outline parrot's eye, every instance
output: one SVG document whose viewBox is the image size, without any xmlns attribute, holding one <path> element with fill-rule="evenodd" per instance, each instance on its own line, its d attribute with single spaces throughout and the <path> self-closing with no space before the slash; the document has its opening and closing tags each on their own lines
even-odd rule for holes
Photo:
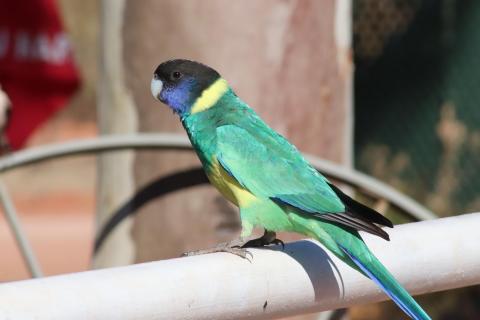
<svg viewBox="0 0 480 320">
<path fill-rule="evenodd" d="M 182 77 L 182 73 L 178 71 L 173 71 L 175 72 L 172 72 L 171 76 L 171 80 L 177 80 L 181 78 Z"/>
</svg>

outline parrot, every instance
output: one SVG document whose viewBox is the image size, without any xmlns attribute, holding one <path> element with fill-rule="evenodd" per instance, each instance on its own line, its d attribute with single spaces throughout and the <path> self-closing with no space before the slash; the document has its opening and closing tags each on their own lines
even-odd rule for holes
<svg viewBox="0 0 480 320">
<path fill-rule="evenodd" d="M 294 145 L 268 126 L 253 109 L 239 98 L 224 78 L 213 68 L 195 61 L 183 59 L 172 59 L 159 64 L 153 74 L 150 87 L 153 97 L 168 106 L 179 118 L 211 184 L 227 199 L 239 208 L 242 228 L 240 239 L 244 239 L 251 235 L 253 228 L 258 227 L 265 229 L 263 237 L 246 242 L 241 248 L 226 246 L 217 251 L 230 252 L 245 257 L 246 248 L 282 242 L 276 236 L 276 232 L 284 231 L 298 233 L 315 239 L 341 260 L 373 281 L 412 319 L 432 319 L 373 254 L 362 239 L 358 231 L 365 231 L 389 241 L 389 236 L 380 226 L 394 227 L 391 221 L 379 213 L 348 196 L 310 165 Z"/>
</svg>

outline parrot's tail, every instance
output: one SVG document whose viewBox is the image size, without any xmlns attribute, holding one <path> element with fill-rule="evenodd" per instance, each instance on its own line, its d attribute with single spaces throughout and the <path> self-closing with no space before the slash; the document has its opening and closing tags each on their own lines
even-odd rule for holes
<svg viewBox="0 0 480 320">
<path fill-rule="evenodd" d="M 393 276 L 382 264 L 369 250 L 360 254 L 356 254 L 339 244 L 339 246 L 344 253 L 350 258 L 357 267 L 380 287 L 403 311 L 413 319 L 418 320 L 432 320 L 428 315 L 406 290 L 399 284 Z"/>
<path fill-rule="evenodd" d="M 313 237 L 320 242 L 340 259 L 372 280 L 409 316 L 413 319 L 418 320 L 431 320 L 427 313 L 423 310 L 411 296 L 397 281 L 393 276 L 371 252 L 357 231 L 339 224 L 332 223 L 328 221 L 316 220 L 311 219 L 311 215 L 304 214 L 297 211 L 293 211 L 289 214 L 289 218 L 293 226 L 293 230 Z"/>
</svg>

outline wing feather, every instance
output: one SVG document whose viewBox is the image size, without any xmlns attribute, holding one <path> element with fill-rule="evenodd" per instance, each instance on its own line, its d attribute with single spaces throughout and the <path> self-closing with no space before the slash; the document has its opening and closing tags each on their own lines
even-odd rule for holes
<svg viewBox="0 0 480 320">
<path fill-rule="evenodd" d="M 270 198 L 280 204 L 292 206 L 315 218 L 329 221 L 374 234 L 388 240 L 388 234 L 373 223 L 377 223 L 390 226 L 391 222 L 372 209 L 362 205 L 344 194 L 324 177 L 308 163 L 293 145 L 265 125 L 257 124 L 253 121 L 253 127 L 241 128 L 233 124 L 225 125 L 217 128 L 217 159 L 224 169 L 244 187 L 254 194 L 261 197 Z M 366 215 L 359 214 L 356 209 L 363 209 L 358 211 Z"/>
</svg>

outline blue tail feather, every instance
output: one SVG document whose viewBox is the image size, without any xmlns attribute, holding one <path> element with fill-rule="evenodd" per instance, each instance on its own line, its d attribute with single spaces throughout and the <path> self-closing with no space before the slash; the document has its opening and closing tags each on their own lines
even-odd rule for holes
<svg viewBox="0 0 480 320">
<path fill-rule="evenodd" d="M 413 319 L 418 320 L 431 320 L 427 313 L 421 308 L 405 289 L 400 285 L 380 262 L 372 255 L 373 261 L 372 259 L 373 265 L 369 267 L 351 252 L 343 246 L 339 245 L 342 250 L 354 263 L 357 267 L 381 288 L 404 312 Z"/>
</svg>

